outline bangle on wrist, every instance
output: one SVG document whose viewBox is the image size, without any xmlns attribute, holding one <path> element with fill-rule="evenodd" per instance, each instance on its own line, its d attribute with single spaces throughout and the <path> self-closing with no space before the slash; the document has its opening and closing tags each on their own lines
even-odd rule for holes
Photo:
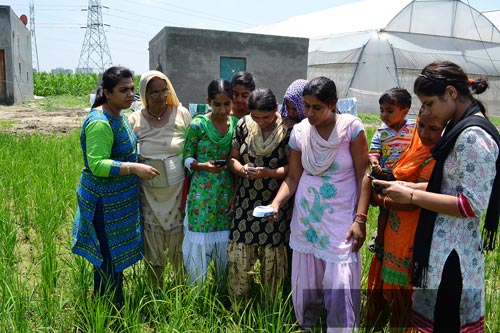
<svg viewBox="0 0 500 333">
<path fill-rule="evenodd" d="M 367 218 L 367 214 L 361 213 L 356 213 L 355 216 L 358 217 L 362 217 L 366 219 Z"/>
<path fill-rule="evenodd" d="M 360 219 L 355 219 L 354 222 L 360 224 L 366 224 L 366 221 L 358 220 Z"/>
<path fill-rule="evenodd" d="M 245 174 L 244 169 L 245 169 L 243 165 L 240 169 L 241 174 L 244 176 L 245 176 Z"/>
<path fill-rule="evenodd" d="M 383 199 L 383 207 L 386 208 L 387 208 L 386 204 L 387 196 L 386 194 Z"/>
<path fill-rule="evenodd" d="M 365 223 L 368 221 L 365 219 L 363 219 L 359 217 L 355 217 L 355 221 L 359 221 L 361 223 Z"/>
</svg>

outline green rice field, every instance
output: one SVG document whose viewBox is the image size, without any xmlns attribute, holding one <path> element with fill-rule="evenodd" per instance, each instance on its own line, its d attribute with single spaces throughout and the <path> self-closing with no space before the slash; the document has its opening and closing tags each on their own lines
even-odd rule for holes
<svg viewBox="0 0 500 333">
<path fill-rule="evenodd" d="M 290 295 L 280 293 L 271 300 L 263 298 L 258 284 L 253 291 L 254 297 L 249 301 L 235 302 L 228 298 L 225 286 L 212 278 L 204 286 L 189 286 L 180 278 L 167 274 L 163 293 L 157 296 L 150 290 L 145 268 L 141 262 L 125 271 L 125 307 L 119 312 L 102 300 L 92 298 L 93 274 L 91 265 L 82 258 L 71 253 L 72 221 L 76 206 L 76 188 L 83 163 L 77 129 L 66 135 L 25 135 L 9 133 L 1 130 L 10 124 L 1 124 L 0 129 L 0 332 L 249 332 L 295 332 L 299 330 L 294 321 Z M 494 253 L 486 254 L 486 332 L 500 332 L 500 257 L 498 248 Z M 367 125 L 369 138 L 379 123 L 378 115 L 360 116 Z M 365 286 L 371 254 L 363 245 L 363 283 Z M 376 220 L 377 210 L 371 209 L 369 216 L 369 228 L 373 230 Z"/>
</svg>

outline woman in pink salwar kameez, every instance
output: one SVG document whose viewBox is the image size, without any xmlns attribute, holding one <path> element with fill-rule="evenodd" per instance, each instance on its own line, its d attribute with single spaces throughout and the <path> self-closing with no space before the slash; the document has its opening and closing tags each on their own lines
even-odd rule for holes
<svg viewBox="0 0 500 333">
<path fill-rule="evenodd" d="M 359 327 L 361 262 L 358 250 L 365 240 L 366 216 L 368 208 L 370 192 L 370 181 L 365 175 L 368 169 L 368 151 L 366 135 L 360 119 L 348 114 L 337 114 L 336 109 L 337 95 L 334 81 L 323 77 L 319 77 L 310 81 L 304 89 L 303 96 L 307 118 L 293 127 L 289 143 L 290 147 L 289 173 L 271 205 L 277 214 L 279 207 L 295 194 L 294 210 L 291 225 L 290 246 L 293 250 L 292 265 L 292 296 L 295 312 L 299 325 L 305 328 L 313 327 L 323 307 L 326 309 L 328 332 L 348 332 Z"/>
</svg>

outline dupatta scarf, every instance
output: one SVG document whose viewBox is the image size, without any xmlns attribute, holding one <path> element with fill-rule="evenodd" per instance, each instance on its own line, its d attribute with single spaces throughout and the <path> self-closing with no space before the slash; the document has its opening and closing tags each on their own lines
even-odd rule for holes
<svg viewBox="0 0 500 333">
<path fill-rule="evenodd" d="M 282 118 L 280 114 L 276 114 L 276 119 L 274 128 L 272 132 L 268 136 L 265 141 L 260 126 L 249 116 L 245 116 L 245 120 L 247 125 L 248 134 L 245 140 L 248 146 L 248 154 L 254 157 L 263 156 L 267 156 L 271 154 L 285 138 L 287 133 L 287 128 L 283 124 Z"/>
<path fill-rule="evenodd" d="M 317 130 L 315 126 L 310 125 L 308 120 L 304 120 L 308 126 L 304 126 L 304 134 L 302 137 L 306 139 L 303 145 L 303 150 L 301 160 L 304 169 L 313 175 L 318 176 L 325 172 L 335 160 L 338 148 L 340 144 L 345 137 L 348 127 L 358 118 L 349 114 L 343 114 L 339 115 L 336 115 L 336 122 L 328 139 L 328 140 L 323 139 Z"/>
<path fill-rule="evenodd" d="M 396 164 L 393 170 L 393 174 L 396 179 L 400 180 L 417 179 L 422 167 L 429 162 L 432 158 L 431 149 L 434 146 L 427 146 L 423 145 L 419 136 L 417 128 L 415 128 L 410 145 L 400 158 Z M 417 120 L 418 123 L 418 117 Z"/>
<path fill-rule="evenodd" d="M 215 127 L 210 119 L 205 115 L 198 115 L 193 119 L 199 119 L 202 126 L 205 130 L 211 142 L 218 145 L 222 147 L 229 147 L 231 143 L 232 135 L 234 131 L 235 123 L 229 120 L 229 124 L 227 133 L 223 135 L 220 134 Z"/>
<path fill-rule="evenodd" d="M 303 79 L 300 79 L 293 81 L 287 89 L 283 98 L 283 102 L 282 107 L 280 111 L 281 114 L 285 119 L 289 117 L 289 113 L 286 104 L 286 100 L 290 101 L 295 107 L 299 116 L 299 121 L 303 120 L 306 116 L 305 111 L 303 98 L 302 96 L 304 88 L 308 83 L 308 81 Z"/>
<path fill-rule="evenodd" d="M 436 163 L 429 181 L 426 191 L 436 193 L 440 193 L 443 176 L 444 165 L 447 157 L 454 147 L 459 134 L 468 127 L 475 126 L 480 127 L 493 137 L 493 138 L 500 149 L 500 136 L 495 126 L 486 118 L 474 115 L 481 111 L 479 105 L 474 101 L 466 110 L 460 119 L 457 123 L 450 122 L 447 126 L 443 135 L 438 143 L 431 151 Z M 426 288 L 426 275 L 429 264 L 429 258 L 433 232 L 437 213 L 423 208 L 422 207 L 414 240 L 414 246 L 413 259 L 414 265 L 413 284 L 418 287 Z M 500 214 L 500 154 L 496 161 L 496 173 L 486 215 L 483 232 L 483 247 L 487 250 L 494 250 L 496 235 Z"/>
</svg>

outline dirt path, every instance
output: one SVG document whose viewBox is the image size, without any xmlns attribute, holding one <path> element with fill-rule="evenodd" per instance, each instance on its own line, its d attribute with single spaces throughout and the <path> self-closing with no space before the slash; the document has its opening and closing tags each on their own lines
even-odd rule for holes
<svg viewBox="0 0 500 333">
<path fill-rule="evenodd" d="M 23 106 L 8 106 L 0 105 L 0 131 L 14 132 L 21 134 L 31 134 L 35 133 L 52 134 L 65 134 L 75 129 L 80 128 L 83 117 L 87 114 L 88 110 L 74 109 L 70 109 L 63 111 L 46 111 L 38 109 L 29 105 Z"/>
</svg>

